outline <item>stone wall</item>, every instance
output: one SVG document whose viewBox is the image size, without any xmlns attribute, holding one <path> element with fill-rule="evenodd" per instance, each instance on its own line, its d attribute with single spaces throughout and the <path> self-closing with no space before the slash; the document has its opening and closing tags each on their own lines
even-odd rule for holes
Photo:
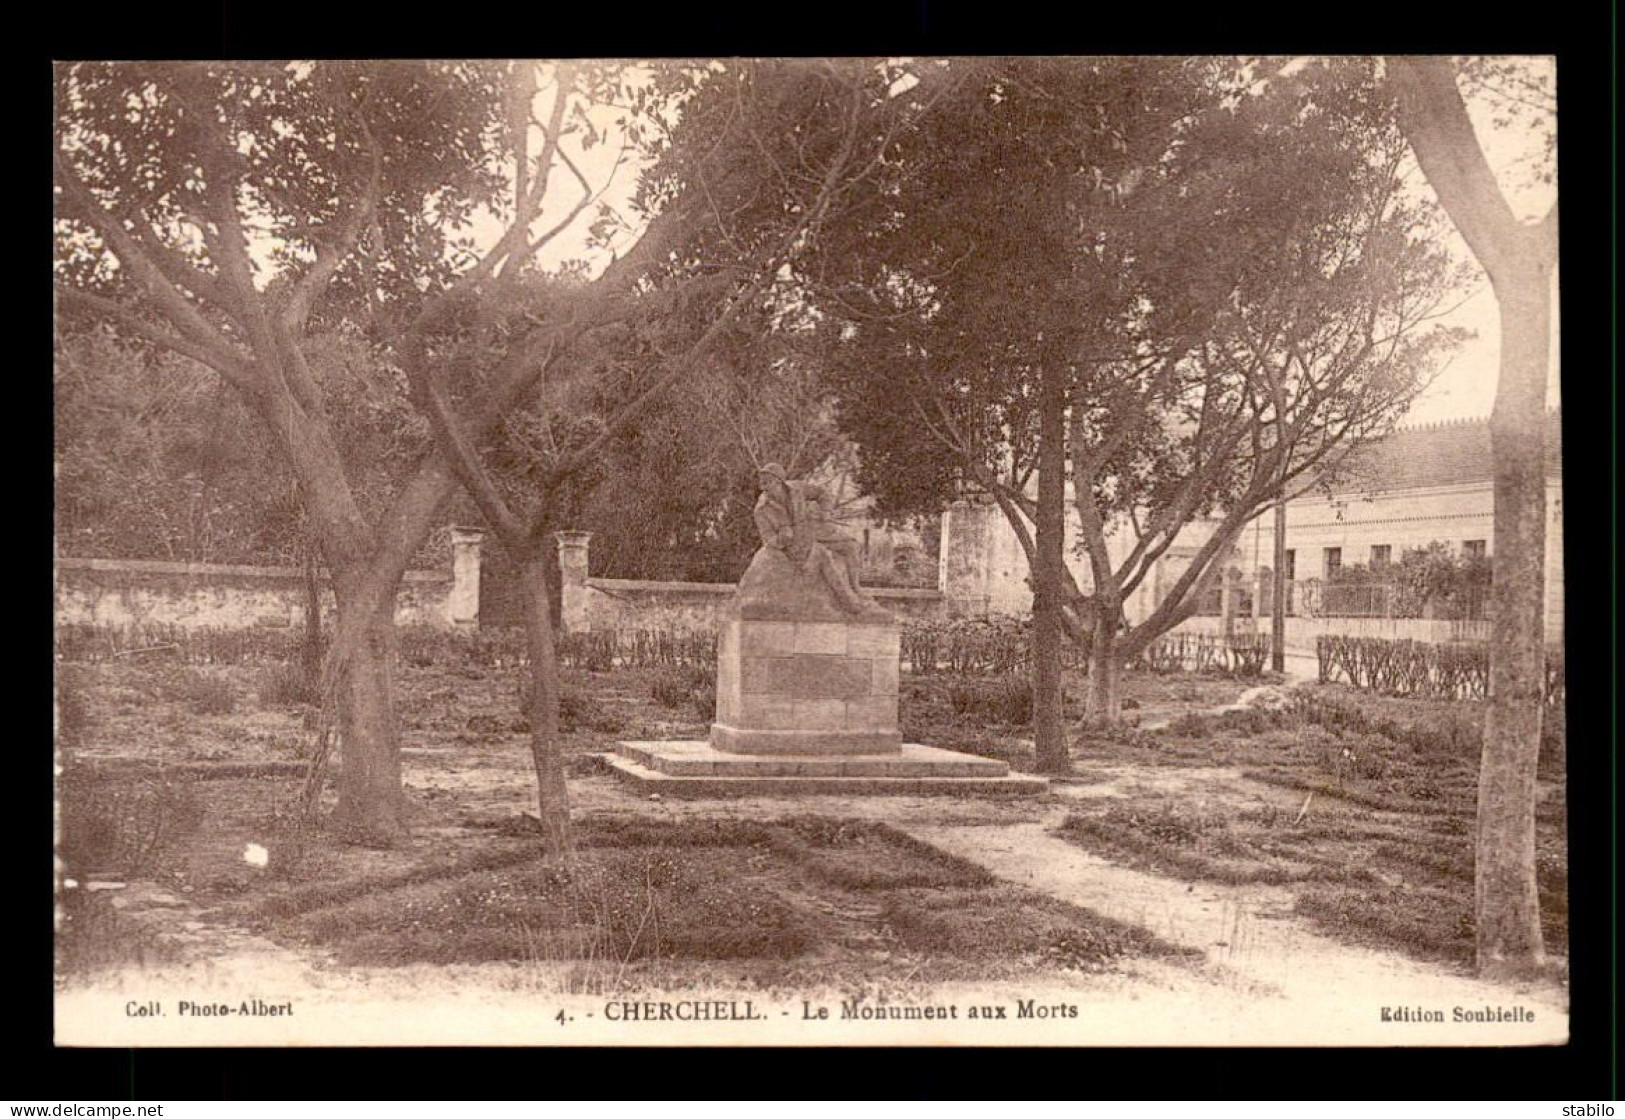
<svg viewBox="0 0 1625 1119">
<path fill-rule="evenodd" d="M 734 598 L 735 585 L 722 584 L 589 578 L 579 599 L 573 593 L 566 574 L 562 625 L 565 632 L 649 628 L 716 630 L 727 608 Z M 941 592 L 908 588 L 870 588 L 868 593 L 901 620 L 942 616 L 944 600 Z M 581 609 L 570 611 L 571 601 L 580 601 Z"/>
<path fill-rule="evenodd" d="M 560 625 L 565 633 L 627 629 L 717 630 L 737 588 L 732 584 L 598 578 L 590 576 L 590 532 L 557 533 L 560 576 Z M 869 588 L 870 595 L 901 619 L 940 617 L 944 611 L 944 596 L 940 591 L 909 588 Z"/>
<path fill-rule="evenodd" d="M 167 625 L 231 628 L 282 627 L 302 624 L 306 606 L 305 573 L 301 568 L 57 557 L 54 563 L 54 607 L 56 624 Z M 473 626 L 478 598 L 477 584 L 469 587 L 468 542 L 454 534 L 453 572 L 407 571 L 396 599 L 397 622 L 451 628 Z M 323 579 L 322 593 L 324 614 L 331 616 L 335 608 L 332 591 Z M 472 564 L 472 577 L 477 580 L 478 562 Z"/>
</svg>

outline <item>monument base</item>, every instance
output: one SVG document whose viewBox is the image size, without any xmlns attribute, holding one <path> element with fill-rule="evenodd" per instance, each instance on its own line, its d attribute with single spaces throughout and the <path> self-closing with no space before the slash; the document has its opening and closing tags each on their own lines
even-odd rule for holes
<svg viewBox="0 0 1625 1119">
<path fill-rule="evenodd" d="M 621 742 L 606 760 L 617 776 L 645 790 L 681 797 L 824 794 L 877 795 L 989 794 L 1030 795 L 1046 790 L 1048 782 L 1041 778 L 1011 773 L 1005 762 L 917 744 L 903 744 L 898 751 L 868 755 L 797 754 L 745 755 L 717 750 L 708 742 L 697 740 Z"/>
<path fill-rule="evenodd" d="M 709 740 L 717 750 L 747 755 L 850 755 L 895 754 L 903 744 L 898 728 L 899 674 L 899 630 L 895 621 L 851 619 L 840 621 L 778 621 L 731 617 L 722 621 L 718 642 L 717 715 Z"/>
</svg>

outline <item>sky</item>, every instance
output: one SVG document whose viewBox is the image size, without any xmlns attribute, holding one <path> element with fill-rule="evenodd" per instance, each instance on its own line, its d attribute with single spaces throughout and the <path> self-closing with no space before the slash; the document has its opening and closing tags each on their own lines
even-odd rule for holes
<svg viewBox="0 0 1625 1119">
<path fill-rule="evenodd" d="M 1415 402 L 1403 423 L 1413 424 L 1489 415 L 1494 403 L 1499 352 L 1499 320 L 1495 297 L 1480 272 L 1472 291 L 1440 324 L 1468 329 L 1475 335 L 1454 354 L 1432 386 Z M 1498 127 L 1490 105 L 1468 100 L 1479 141 L 1516 215 L 1524 221 L 1539 220 L 1556 201 L 1556 187 L 1529 173 L 1529 164 L 1539 156 L 1539 130 L 1525 120 Z M 622 247 L 634 241 L 639 222 L 629 203 L 639 167 L 633 156 L 616 168 L 622 153 L 616 133 L 614 109 L 596 110 L 593 121 L 608 134 L 608 140 L 583 151 L 576 137 L 566 138 L 567 152 L 596 190 L 608 183 L 601 200 L 614 208 L 632 227 L 621 231 L 615 242 Z M 590 211 L 538 253 L 538 262 L 551 269 L 570 259 L 586 259 L 594 272 L 608 263 L 608 254 L 588 248 L 585 235 L 593 215 Z M 580 199 L 580 187 L 570 176 L 560 176 L 557 187 L 552 187 L 538 228 L 544 227 Z M 535 103 L 537 119 L 546 119 L 554 91 L 545 77 Z M 500 231 L 494 218 L 477 219 L 474 230 L 478 240 L 494 240 Z M 1424 177 L 1413 164 L 1406 176 L 1412 190 L 1433 197 Z M 1467 246 L 1451 226 L 1449 249 L 1457 259 L 1472 260 Z M 1557 360 L 1547 404 L 1558 404 Z M 1553 63 L 1549 59 L 1528 60 L 1549 76 Z M 1555 357 L 1558 330 L 1554 314 L 1553 344 Z"/>
</svg>

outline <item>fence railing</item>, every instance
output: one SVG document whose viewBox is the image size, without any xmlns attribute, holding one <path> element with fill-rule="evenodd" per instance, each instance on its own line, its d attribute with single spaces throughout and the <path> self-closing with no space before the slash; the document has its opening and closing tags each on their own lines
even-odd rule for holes
<svg viewBox="0 0 1625 1119">
<path fill-rule="evenodd" d="M 1447 596 L 1423 602 L 1412 588 L 1392 582 L 1342 582 L 1320 579 L 1304 579 L 1289 583 L 1289 612 L 1311 617 L 1335 618 L 1433 618 L 1442 620 L 1475 621 L 1486 618 L 1489 587 L 1469 586 L 1456 589 Z"/>
</svg>

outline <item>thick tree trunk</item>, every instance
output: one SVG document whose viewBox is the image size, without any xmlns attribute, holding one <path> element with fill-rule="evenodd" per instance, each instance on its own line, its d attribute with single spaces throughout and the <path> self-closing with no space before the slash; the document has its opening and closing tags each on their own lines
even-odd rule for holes
<svg viewBox="0 0 1625 1119">
<path fill-rule="evenodd" d="M 530 698 L 528 714 L 531 731 L 531 750 L 538 788 L 538 815 L 548 855 L 566 858 L 573 850 L 568 793 L 558 735 L 559 678 L 545 554 L 539 549 L 528 555 L 521 565 L 524 619 L 530 668 Z"/>
<path fill-rule="evenodd" d="M 1545 515 L 1544 412 L 1550 332 L 1549 281 L 1543 268 L 1527 265 L 1496 284 L 1502 326 L 1500 379 L 1491 424 L 1494 470 L 1492 626 L 1489 689 L 1479 787 L 1476 874 L 1477 963 L 1482 973 L 1515 973 L 1539 966 L 1545 960 L 1536 876 L 1536 774 L 1543 716 Z"/>
<path fill-rule="evenodd" d="M 399 751 L 398 725 L 394 713 L 394 611 L 400 581 L 456 483 L 443 463 L 434 458 L 411 479 L 386 516 L 369 555 L 362 551 L 363 561 L 346 566 L 333 560 L 347 553 L 332 543 L 342 531 L 331 531 L 322 538 L 330 569 L 341 572 L 334 580 L 339 607 L 332 639 L 328 644 L 323 679 L 323 689 L 331 687 L 339 734 L 340 800 L 333 823 L 359 842 L 386 845 L 398 844 L 407 834 Z"/>
<path fill-rule="evenodd" d="M 1117 610 L 1103 610 L 1098 611 L 1091 639 L 1089 697 L 1087 720 L 1090 725 L 1105 728 L 1121 723 L 1120 665 L 1116 637 Z"/>
<path fill-rule="evenodd" d="M 1494 466 L 1494 562 L 1489 688 L 1479 786 L 1475 889 L 1477 965 L 1484 974 L 1515 974 L 1538 968 L 1544 961 L 1535 866 L 1536 779 L 1543 709 L 1545 516 L 1544 413 L 1550 354 L 1551 278 L 1557 262 L 1556 210 L 1534 225 L 1519 222 L 1509 207 L 1479 143 L 1447 58 L 1388 58 L 1388 78 L 1396 90 L 1400 124 L 1430 185 L 1492 283 L 1502 324 L 1499 378 L 1491 425 Z"/>
<path fill-rule="evenodd" d="M 360 635 L 338 684 L 338 726 L 342 744 L 341 765 L 338 783 L 339 802 L 332 821 L 344 836 L 368 845 L 391 846 L 399 843 L 407 833 L 404 791 L 402 787 L 397 723 L 394 702 L 395 629 L 392 602 L 365 618 L 350 618 L 351 624 L 360 627 Z M 340 616 L 357 608 L 347 604 L 341 589 Z"/>
<path fill-rule="evenodd" d="M 1037 769 L 1042 773 L 1060 774 L 1069 771 L 1069 758 L 1064 726 L 1062 669 L 1065 506 L 1065 391 L 1058 371 L 1045 370 L 1041 407 L 1037 513 L 1035 528 L 1034 596 L 1032 645 L 1033 715 Z"/>
</svg>

